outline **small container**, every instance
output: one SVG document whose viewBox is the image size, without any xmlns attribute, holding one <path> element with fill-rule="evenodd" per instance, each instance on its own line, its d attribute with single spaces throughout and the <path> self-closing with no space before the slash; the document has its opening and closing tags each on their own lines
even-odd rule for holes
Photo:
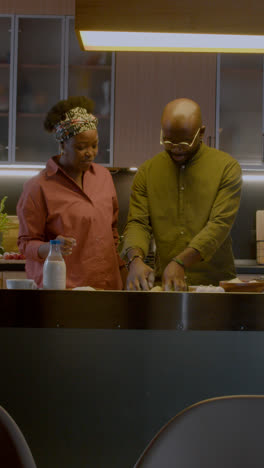
<svg viewBox="0 0 264 468">
<path fill-rule="evenodd" d="M 48 255 L 44 263 L 43 270 L 43 289 L 57 289 L 61 290 L 66 289 L 66 267 L 65 262 L 61 253 L 60 246 L 61 243 L 60 240 L 50 240 L 50 250 Z"/>
</svg>

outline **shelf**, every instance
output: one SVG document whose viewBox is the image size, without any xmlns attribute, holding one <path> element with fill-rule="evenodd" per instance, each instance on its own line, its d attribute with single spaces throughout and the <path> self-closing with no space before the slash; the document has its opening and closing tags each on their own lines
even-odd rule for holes
<svg viewBox="0 0 264 468">
<path fill-rule="evenodd" d="M 85 65 L 69 65 L 69 68 L 72 69 L 78 69 L 101 70 L 111 70 L 112 67 L 109 65 L 87 65 L 83 64 Z"/>
<path fill-rule="evenodd" d="M 60 65 L 58 64 L 20 64 L 19 63 L 18 68 L 36 69 L 59 69 L 60 67 Z"/>
<path fill-rule="evenodd" d="M 47 112 L 39 113 L 18 112 L 17 115 L 19 117 L 32 118 L 36 117 L 38 118 L 42 118 L 46 116 Z M 108 119 L 110 118 L 110 114 L 106 115 L 95 114 L 95 116 L 99 119 L 97 120 L 104 119 Z M 6 114 L 0 113 L 0 116 L 4 115 L 8 116 L 8 114 Z"/>
<path fill-rule="evenodd" d="M 0 112 L 0 117 L 8 117 L 9 113 L 7 112 Z"/>
<path fill-rule="evenodd" d="M 10 64 L 8 63 L 0 63 L 0 68 L 10 68 Z"/>
<path fill-rule="evenodd" d="M 17 115 L 19 117 L 34 118 L 34 117 L 41 118 L 45 117 L 46 113 L 30 113 L 18 112 Z"/>
</svg>

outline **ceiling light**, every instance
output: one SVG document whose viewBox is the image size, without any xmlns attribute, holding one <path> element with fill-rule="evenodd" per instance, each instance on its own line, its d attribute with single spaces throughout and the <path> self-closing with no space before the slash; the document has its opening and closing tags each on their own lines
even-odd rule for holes
<svg viewBox="0 0 264 468">
<path fill-rule="evenodd" d="M 99 0 L 95 1 L 75 0 L 75 28 L 82 50 L 146 51 L 225 52 L 264 53 L 263 19 L 264 4 L 258 0 L 252 0 L 248 6 L 244 4 L 238 7 L 237 2 L 226 0 L 217 0 L 213 1 L 203 0 L 198 1 L 194 0 L 136 0 L 128 2 L 121 0 Z"/>
<path fill-rule="evenodd" d="M 215 34 L 157 33 L 123 32 L 105 31 L 80 31 L 80 35 L 84 50 L 125 51 L 150 51 L 201 52 L 223 52 L 235 53 L 239 52 L 248 53 L 264 53 L 264 36 L 227 35 Z"/>
</svg>

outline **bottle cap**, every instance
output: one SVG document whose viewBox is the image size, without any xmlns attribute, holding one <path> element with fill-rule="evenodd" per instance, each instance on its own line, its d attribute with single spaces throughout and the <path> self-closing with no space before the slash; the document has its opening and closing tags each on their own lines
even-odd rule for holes
<svg viewBox="0 0 264 468">
<path fill-rule="evenodd" d="M 57 245 L 61 244 L 61 241 L 56 239 L 54 240 L 50 240 L 50 244 L 53 245 Z"/>
</svg>

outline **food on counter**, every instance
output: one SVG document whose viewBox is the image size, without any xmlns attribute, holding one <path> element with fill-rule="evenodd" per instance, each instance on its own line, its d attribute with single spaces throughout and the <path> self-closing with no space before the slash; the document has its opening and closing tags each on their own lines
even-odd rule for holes
<svg viewBox="0 0 264 468">
<path fill-rule="evenodd" d="M 230 283 L 240 283 L 244 282 L 242 281 L 237 277 L 235 278 L 226 282 Z"/>
<path fill-rule="evenodd" d="M 162 287 L 160 286 L 155 286 L 149 291 L 152 292 L 159 292 L 163 291 Z"/>
<path fill-rule="evenodd" d="M 23 254 L 15 252 L 6 252 L 2 255 L 0 255 L 0 259 L 5 260 L 25 260 L 26 258 Z"/>
<path fill-rule="evenodd" d="M 205 286 L 201 285 L 196 288 L 196 292 L 211 293 L 224 293 L 225 291 L 223 287 L 219 286 L 211 286 L 213 285 Z"/>
<path fill-rule="evenodd" d="M 71 290 L 87 291 L 96 291 L 96 289 L 90 286 L 84 286 L 80 287 L 76 287 Z"/>
</svg>

